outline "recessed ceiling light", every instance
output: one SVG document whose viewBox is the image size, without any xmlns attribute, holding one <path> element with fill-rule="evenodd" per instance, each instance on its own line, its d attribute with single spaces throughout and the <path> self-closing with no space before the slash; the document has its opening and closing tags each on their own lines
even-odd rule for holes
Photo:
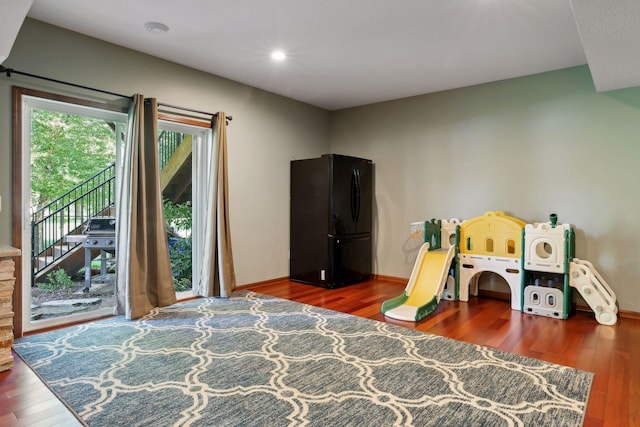
<svg viewBox="0 0 640 427">
<path fill-rule="evenodd" d="M 156 22 L 148 22 L 144 24 L 144 25 L 147 31 L 153 34 L 164 34 L 168 32 L 170 28 L 166 25 L 162 23 Z"/>
<path fill-rule="evenodd" d="M 280 61 L 284 60 L 286 58 L 286 54 L 283 51 L 277 50 L 271 54 L 271 57 L 273 60 Z"/>
</svg>

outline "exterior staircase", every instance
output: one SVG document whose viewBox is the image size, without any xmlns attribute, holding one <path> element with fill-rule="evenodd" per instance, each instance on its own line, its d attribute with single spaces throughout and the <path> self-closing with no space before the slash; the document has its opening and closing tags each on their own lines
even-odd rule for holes
<svg viewBox="0 0 640 427">
<path fill-rule="evenodd" d="M 173 154 L 168 160 L 162 169 L 160 175 L 161 189 L 165 198 L 170 200 L 174 203 L 181 203 L 191 199 L 192 173 L 191 163 L 193 143 L 191 135 L 185 135 L 181 142 L 176 148 Z"/>
</svg>

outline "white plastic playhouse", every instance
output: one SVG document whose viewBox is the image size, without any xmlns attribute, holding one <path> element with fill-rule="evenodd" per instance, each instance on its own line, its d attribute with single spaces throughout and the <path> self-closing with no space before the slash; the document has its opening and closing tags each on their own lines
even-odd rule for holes
<svg viewBox="0 0 640 427">
<path fill-rule="evenodd" d="M 478 295 L 478 280 L 482 272 L 491 272 L 503 278 L 511 290 L 511 308 L 532 314 L 563 319 L 568 319 L 572 304 L 572 289 L 576 289 L 595 313 L 596 319 L 600 324 L 613 325 L 617 322 L 616 296 L 612 290 L 589 262 L 575 258 L 575 234 L 570 224 L 558 224 L 556 214 L 550 215 L 549 222 L 528 224 L 497 210 L 469 220 L 432 220 L 421 223 L 424 242 L 405 291 L 399 296 L 383 303 L 382 312 L 387 316 L 398 319 L 418 321 L 433 311 L 441 299 L 468 301 L 470 295 Z M 443 263 L 448 265 L 437 266 L 434 274 L 434 263 Z M 437 255 L 445 252 L 450 256 Z"/>
</svg>

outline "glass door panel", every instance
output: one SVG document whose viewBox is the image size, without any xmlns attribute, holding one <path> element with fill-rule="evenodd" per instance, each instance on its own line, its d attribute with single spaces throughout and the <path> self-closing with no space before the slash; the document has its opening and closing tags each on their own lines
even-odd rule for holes
<svg viewBox="0 0 640 427">
<path fill-rule="evenodd" d="M 93 249 L 89 247 L 91 237 L 86 228 L 90 220 L 112 218 L 115 222 L 115 189 L 116 151 L 124 135 L 126 115 L 119 113 L 39 98 L 25 97 L 22 113 L 23 131 L 22 156 L 22 199 L 25 206 L 22 248 L 31 248 L 30 254 L 23 251 L 22 263 L 23 330 L 28 331 L 111 314 L 115 303 L 115 228 L 111 236 Z"/>
<path fill-rule="evenodd" d="M 193 185 L 196 178 L 193 165 L 196 149 L 201 142 L 206 131 L 192 126 L 166 122 L 160 122 L 158 143 L 159 151 L 160 177 L 169 246 L 169 252 L 175 289 L 179 300 L 191 297 L 193 288 L 193 242 L 192 235 L 194 207 Z"/>
</svg>

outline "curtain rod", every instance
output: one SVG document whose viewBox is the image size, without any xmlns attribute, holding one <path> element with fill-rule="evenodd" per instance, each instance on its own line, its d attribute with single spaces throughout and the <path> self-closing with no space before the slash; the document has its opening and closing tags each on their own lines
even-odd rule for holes
<svg viewBox="0 0 640 427">
<path fill-rule="evenodd" d="M 11 74 L 17 74 L 25 76 L 43 80 L 66 85 L 78 88 L 92 91 L 110 95 L 125 98 L 131 98 L 131 95 L 124 95 L 112 92 L 94 88 L 86 86 L 68 82 L 50 78 L 42 76 L 24 72 L 19 71 L 9 68 L 4 67 L 0 65 L 0 73 L 6 73 L 6 77 L 11 77 Z"/>
<path fill-rule="evenodd" d="M 161 106 L 176 109 L 198 114 L 207 115 L 214 117 L 217 117 L 218 113 L 211 113 L 197 110 L 179 106 L 159 102 L 157 106 Z M 226 116 L 226 119 L 229 121 L 233 120 L 232 116 Z"/>
<path fill-rule="evenodd" d="M 7 77 L 11 78 L 11 74 L 16 74 L 34 78 L 56 83 L 101 93 L 119 97 L 131 99 L 133 96 L 119 94 L 114 92 L 107 91 L 73 83 L 46 77 L 30 73 L 22 72 L 11 68 L 7 68 L 1 65 L 0 66 L 0 73 L 5 73 Z M 164 103 L 159 103 L 157 104 L 166 107 L 210 116 L 217 117 L 217 113 L 210 113 L 187 108 Z M 232 116 L 226 116 L 227 122 L 233 120 Z"/>
</svg>

